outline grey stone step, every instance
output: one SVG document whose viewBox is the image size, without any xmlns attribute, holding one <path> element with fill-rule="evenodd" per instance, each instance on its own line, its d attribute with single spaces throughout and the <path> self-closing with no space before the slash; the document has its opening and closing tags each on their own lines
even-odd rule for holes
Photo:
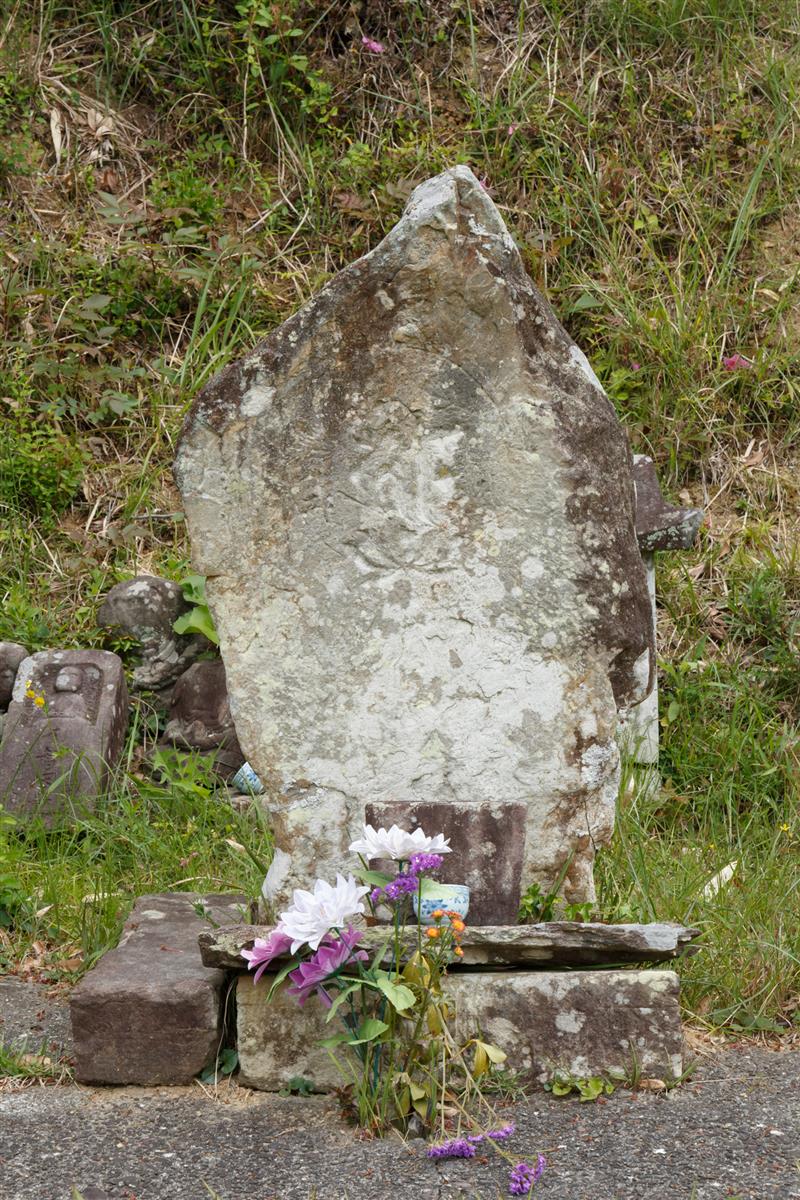
<svg viewBox="0 0 800 1200">
<path fill-rule="evenodd" d="M 607 925 L 598 923 L 548 922 L 534 925 L 500 926 L 467 926 L 460 942 L 465 953 L 460 967 L 533 967 L 541 964 L 570 966 L 617 965 L 667 961 L 696 952 L 699 947 L 691 943 L 699 936 L 699 930 L 665 923 Z M 241 949 L 251 948 L 256 937 L 266 937 L 272 927 L 242 924 L 205 930 L 198 937 L 202 959 L 205 966 L 230 970 L 244 970 L 247 964 L 241 957 Z M 386 926 L 365 929 L 363 941 L 366 948 L 376 948 L 386 936 Z M 407 944 L 414 945 L 415 933 L 407 930 L 405 937 Z"/>
<path fill-rule="evenodd" d="M 679 984 L 675 972 L 659 970 L 557 972 L 542 971 L 480 972 L 448 977 L 445 986 L 456 1005 L 455 1034 L 461 1042 L 478 1033 L 507 1052 L 509 1065 L 528 1081 L 546 1082 L 559 1070 L 581 1079 L 600 1074 L 629 1079 L 639 1075 L 675 1080 L 683 1071 L 683 1037 L 679 1011 Z M 314 999 L 302 1008 L 281 988 L 268 1005 L 265 1000 L 272 980 L 264 976 L 256 986 L 249 977 L 240 976 L 237 985 L 237 1012 L 240 1083 L 266 1091 L 280 1090 L 295 1075 L 311 1080 L 316 1090 L 325 1091 L 341 1085 L 342 1077 L 318 1040 L 341 1030 L 337 1022 L 325 1024 L 326 1010 Z"/>
<path fill-rule="evenodd" d="M 70 1006 L 77 1080 L 88 1083 L 159 1085 L 186 1084 L 214 1058 L 219 1041 L 225 972 L 203 966 L 198 950 L 198 935 L 207 925 L 192 906 L 201 900 L 216 922 L 230 921 L 241 911 L 245 898 L 233 895 L 200 896 L 188 893 L 146 895 L 137 900 L 117 947 L 106 954 L 71 993 Z"/>
</svg>

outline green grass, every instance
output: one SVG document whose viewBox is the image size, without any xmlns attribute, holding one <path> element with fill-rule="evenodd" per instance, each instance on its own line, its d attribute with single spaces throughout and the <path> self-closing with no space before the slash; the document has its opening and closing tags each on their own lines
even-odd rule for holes
<svg viewBox="0 0 800 1200">
<path fill-rule="evenodd" d="M 33 1052 L 8 1045 L 0 1039 L 0 1091 L 5 1083 L 14 1086 L 22 1086 L 33 1083 L 50 1083 L 63 1082 L 70 1078 L 70 1069 L 65 1065 L 50 1057 L 45 1047 L 38 1052 Z"/>
<path fill-rule="evenodd" d="M 260 863 L 270 861 L 270 837 L 256 809 L 240 814 L 215 790 L 208 765 L 201 757 L 156 750 L 154 768 L 147 772 L 133 762 L 140 752 L 134 727 L 127 763 L 93 813 L 76 816 L 59 829 L 46 829 L 40 822 L 22 828 L 8 819 L 0 827 L 0 967 L 10 968 L 44 949 L 46 962 L 40 968 L 49 979 L 76 978 L 117 941 L 123 924 L 137 895 L 170 890 L 200 892 L 240 892 L 248 897 L 258 895 L 264 874 L 241 848 L 244 844 Z M 2 939 L 3 926 L 11 937 Z"/>
<path fill-rule="evenodd" d="M 397 218 L 414 183 L 450 164 L 467 162 L 492 190 L 530 271 L 599 372 L 638 451 L 652 453 L 667 491 L 709 509 L 698 549 L 658 560 L 664 789 L 655 797 L 639 789 L 622 807 L 617 837 L 598 867 L 603 912 L 668 917 L 703 925 L 706 949 L 684 966 L 685 1002 L 710 1022 L 792 1018 L 800 988 L 796 870 L 798 791 L 798 305 L 800 298 L 798 121 L 800 12 L 795 0 L 566 0 L 506 5 L 378 2 L 362 7 L 254 1 L 47 0 L 0 25 L 0 176 L 4 217 L 0 243 L 0 420 L 12 432 L 0 452 L 0 636 L 31 647 L 108 645 L 94 619 L 100 598 L 115 582 L 141 570 L 182 578 L 190 555 L 170 468 L 183 413 L 200 386 L 220 367 L 282 321 L 338 269 L 374 245 Z M 68 834 L 3 828 L 1 880 L 14 876 L 24 899 L 2 952 L 16 962 L 40 939 L 54 951 L 80 945 L 87 961 L 112 940 L 134 892 L 164 887 L 256 887 L 255 870 L 226 846 L 225 836 L 265 850 L 264 835 L 197 783 L 147 783 L 138 735 L 112 795 Z M 736 857 L 737 875 L 714 901 L 700 898 L 705 881 Z M 361 46 L 362 33 L 385 44 L 384 55 L 369 55 Z M 722 360 L 737 352 L 751 368 L 727 371 Z"/>
</svg>

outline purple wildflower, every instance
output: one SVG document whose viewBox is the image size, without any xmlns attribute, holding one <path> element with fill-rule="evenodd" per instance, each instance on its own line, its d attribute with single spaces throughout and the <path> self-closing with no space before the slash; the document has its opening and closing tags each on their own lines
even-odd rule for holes
<svg viewBox="0 0 800 1200">
<path fill-rule="evenodd" d="M 381 54 L 385 52 L 385 46 L 381 43 L 364 35 L 361 40 L 363 46 L 367 52 L 374 54 Z"/>
<path fill-rule="evenodd" d="M 443 856 L 438 854 L 417 853 L 412 855 L 409 861 L 409 871 L 415 875 L 425 871 L 434 871 L 440 868 L 443 862 Z"/>
<path fill-rule="evenodd" d="M 320 997 L 325 1007 L 330 1008 L 332 1002 L 325 991 L 320 985 L 341 967 L 349 962 L 367 961 L 368 957 L 366 951 L 355 949 L 361 936 L 359 931 L 351 926 L 337 937 L 330 934 L 326 936 L 313 956 L 289 974 L 292 985 L 288 990 L 289 994 L 295 997 L 302 1008 L 306 1001 L 318 988 Z"/>
<path fill-rule="evenodd" d="M 373 905 L 377 904 L 381 899 L 383 895 L 383 888 L 379 887 L 375 887 L 370 894 L 369 899 Z"/>
<path fill-rule="evenodd" d="M 428 1147 L 427 1156 L 434 1159 L 447 1158 L 469 1158 L 474 1157 L 476 1153 L 475 1148 L 467 1138 L 457 1138 L 436 1146 Z"/>
<path fill-rule="evenodd" d="M 278 925 L 272 930 L 267 939 L 255 938 L 253 950 L 242 950 L 241 954 L 248 962 L 248 971 L 257 968 L 254 977 L 254 983 L 257 983 L 262 974 L 273 959 L 288 952 L 292 943 L 292 938 Z"/>
<path fill-rule="evenodd" d="M 528 1195 L 536 1182 L 540 1179 L 546 1166 L 546 1160 L 543 1154 L 539 1154 L 534 1168 L 524 1162 L 518 1163 L 511 1172 L 509 1178 L 509 1194 L 514 1195 Z"/>
</svg>

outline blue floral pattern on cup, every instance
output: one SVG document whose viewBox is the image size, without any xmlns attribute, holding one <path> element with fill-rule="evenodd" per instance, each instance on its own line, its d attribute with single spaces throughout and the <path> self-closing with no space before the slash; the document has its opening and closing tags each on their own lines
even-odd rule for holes
<svg viewBox="0 0 800 1200">
<path fill-rule="evenodd" d="M 434 880 L 423 885 L 423 894 L 420 898 L 416 893 L 412 894 L 413 908 L 420 924 L 431 924 L 433 911 L 448 910 L 456 912 L 465 920 L 469 910 L 470 890 L 466 885 L 454 884 L 437 884 Z M 440 924 L 445 925 L 450 923 L 448 917 L 442 917 Z"/>
</svg>

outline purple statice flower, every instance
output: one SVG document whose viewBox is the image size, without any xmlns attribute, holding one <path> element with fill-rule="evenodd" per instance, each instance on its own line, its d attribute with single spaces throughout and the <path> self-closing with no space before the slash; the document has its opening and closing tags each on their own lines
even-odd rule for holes
<svg viewBox="0 0 800 1200">
<path fill-rule="evenodd" d="M 419 880 L 415 874 L 400 874 L 382 888 L 375 888 L 369 895 L 373 905 L 382 900 L 396 901 L 407 895 L 418 892 Z"/>
<path fill-rule="evenodd" d="M 441 867 L 443 860 L 443 856 L 438 854 L 417 853 L 411 856 L 409 863 L 409 871 L 415 875 L 425 871 L 434 871 Z"/>
<path fill-rule="evenodd" d="M 293 982 L 287 992 L 296 998 L 301 1008 L 307 1000 L 317 989 L 324 1006 L 330 1008 L 332 1001 L 321 986 L 323 982 L 345 964 L 351 962 L 368 960 L 368 955 L 364 950 L 356 949 L 361 935 L 359 931 L 350 926 L 338 936 L 327 934 L 312 957 L 298 966 L 288 977 Z"/>
<path fill-rule="evenodd" d="M 444 1158 L 469 1158 L 474 1157 L 476 1153 L 475 1148 L 470 1139 L 464 1138 L 457 1138 L 438 1145 L 429 1147 L 426 1153 L 429 1158 L 439 1159 Z"/>
<path fill-rule="evenodd" d="M 505 1140 L 511 1137 L 516 1131 L 516 1126 L 514 1122 L 510 1122 L 510 1123 L 496 1130 L 489 1131 L 486 1136 L 494 1140 Z"/>
<path fill-rule="evenodd" d="M 396 900 L 400 899 L 404 896 L 417 892 L 419 885 L 419 881 L 416 875 L 412 874 L 407 874 L 398 876 L 384 887 L 384 895 L 390 900 Z"/>
<path fill-rule="evenodd" d="M 272 930 L 267 939 L 255 938 L 253 950 L 242 949 L 241 954 L 248 962 L 248 970 L 256 969 L 253 982 L 257 983 L 262 974 L 273 959 L 288 952 L 292 943 L 292 939 L 279 924 Z"/>
<path fill-rule="evenodd" d="M 471 1133 L 467 1139 L 474 1146 L 480 1146 L 481 1142 L 489 1141 L 498 1142 L 503 1142 L 517 1132 L 517 1128 L 513 1121 L 509 1125 L 505 1125 L 500 1129 L 487 1129 L 486 1133 Z"/>
<path fill-rule="evenodd" d="M 536 1182 L 540 1179 L 546 1166 L 546 1160 L 543 1154 L 539 1154 L 534 1168 L 524 1162 L 518 1163 L 511 1172 L 509 1178 L 509 1195 L 528 1195 Z"/>
</svg>

